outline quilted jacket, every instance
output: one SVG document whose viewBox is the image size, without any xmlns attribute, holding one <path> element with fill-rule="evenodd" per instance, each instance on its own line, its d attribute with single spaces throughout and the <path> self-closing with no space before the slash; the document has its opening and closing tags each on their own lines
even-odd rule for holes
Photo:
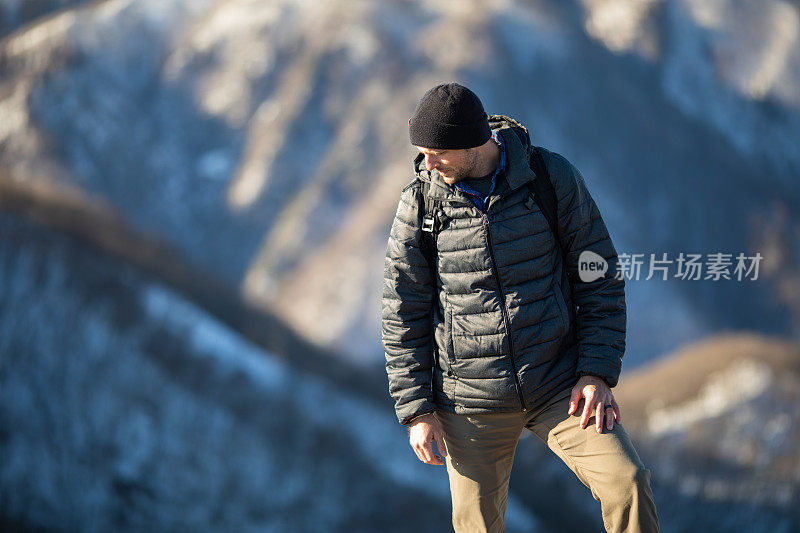
<svg viewBox="0 0 800 533">
<path fill-rule="evenodd" d="M 421 153 L 414 161 L 415 178 L 402 191 L 387 245 L 382 296 L 382 336 L 389 386 L 399 422 L 405 424 L 420 415 L 442 409 L 462 414 L 496 411 L 528 411 L 541 407 L 551 396 L 573 386 L 581 374 L 599 375 L 613 388 L 618 382 L 625 347 L 626 313 L 623 278 L 616 279 L 617 254 L 600 213 L 579 171 L 562 155 L 540 148 L 556 193 L 559 229 L 567 251 L 565 262 L 555 237 L 525 182 L 538 178 L 529 165 L 530 141 L 526 128 L 509 117 L 490 115 L 490 125 L 503 136 L 508 164 L 482 214 L 463 191 L 445 183 L 436 170 L 427 171 Z M 431 270 L 422 247 L 422 181 L 430 181 L 429 196 L 440 199 L 444 217 L 436 241 L 435 268 Z M 578 258 L 583 250 L 593 251 L 609 263 L 607 274 L 593 281 L 582 282 L 578 274 Z"/>
</svg>

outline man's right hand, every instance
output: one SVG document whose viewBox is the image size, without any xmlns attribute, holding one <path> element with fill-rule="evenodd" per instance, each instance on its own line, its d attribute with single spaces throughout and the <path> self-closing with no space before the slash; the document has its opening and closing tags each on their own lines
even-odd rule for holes
<svg viewBox="0 0 800 533">
<path fill-rule="evenodd" d="M 447 455 L 446 449 L 444 444 L 442 428 L 438 420 L 433 413 L 424 415 L 420 416 L 412 421 L 409 425 L 409 431 L 410 443 L 416 454 L 421 461 L 427 464 L 436 465 L 444 465 L 442 457 Z M 438 449 L 442 455 L 433 454 L 432 442 L 435 441 Z"/>
</svg>

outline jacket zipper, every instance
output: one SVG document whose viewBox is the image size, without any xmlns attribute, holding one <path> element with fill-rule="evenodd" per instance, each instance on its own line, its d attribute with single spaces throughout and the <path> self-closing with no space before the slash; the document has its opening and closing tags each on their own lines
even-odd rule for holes
<svg viewBox="0 0 800 533">
<path fill-rule="evenodd" d="M 525 403 L 514 357 L 511 327 L 507 309 L 506 306 L 505 293 L 503 289 L 496 263 L 489 229 L 487 213 L 482 213 L 482 218 L 489 250 L 491 263 L 493 272 L 496 278 L 501 298 L 501 312 L 507 333 L 509 348 L 509 354 L 514 375 L 516 388 L 521 404 L 523 411 L 528 411 Z"/>
</svg>

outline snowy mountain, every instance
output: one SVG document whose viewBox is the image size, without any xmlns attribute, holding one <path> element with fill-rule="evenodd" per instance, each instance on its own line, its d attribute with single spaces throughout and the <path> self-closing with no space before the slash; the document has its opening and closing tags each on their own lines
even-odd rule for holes
<svg viewBox="0 0 800 533">
<path fill-rule="evenodd" d="M 446 478 L 417 461 L 392 413 L 323 379 L 301 372 L 238 335 L 189 301 L 140 270 L 71 238 L 5 214 L 0 223 L 0 346 L 2 365 L 0 378 L 0 529 L 71 531 L 191 530 L 196 531 L 365 531 L 377 528 L 411 531 L 441 531 L 449 526 L 449 497 Z M 425 511 L 410 517 L 406 509 L 428 501 Z"/>
<path fill-rule="evenodd" d="M 631 373 L 614 393 L 622 410 L 622 423 L 635 439 L 642 455 L 649 458 L 649 468 L 656 473 L 659 487 L 670 487 L 670 497 L 663 492 L 658 515 L 671 517 L 670 522 L 677 530 L 741 531 L 745 523 L 748 530 L 777 531 L 797 531 L 800 527 L 800 516 L 796 504 L 800 497 L 800 457 L 796 452 L 800 434 L 800 343 L 750 334 L 728 334 L 689 345 L 657 363 Z"/>
<path fill-rule="evenodd" d="M 62 9 L 69 8 L 88 0 L 41 0 L 31 1 L 9 0 L 0 0 L 0 39 L 18 29 L 32 22 L 52 15 Z"/>
<path fill-rule="evenodd" d="M 441 531 L 449 528 L 449 498 L 444 471 L 418 463 L 390 407 L 380 344 L 380 289 L 386 240 L 401 188 L 412 176 L 407 120 L 423 91 L 439 82 L 461 81 L 481 95 L 488 112 L 511 115 L 528 126 L 535 142 L 565 155 L 581 170 L 621 254 L 741 253 L 764 256 L 757 281 L 628 279 L 628 349 L 617 395 L 625 424 L 652 476 L 663 531 L 798 531 L 798 437 L 800 286 L 800 4 L 784 0 L 743 3 L 726 0 L 341 1 L 165 0 L 36 1 L 0 0 L 0 529 L 49 530 Z M 518 446 L 508 513 L 509 531 L 582 531 L 602 528 L 599 505 L 565 466 L 529 434 Z M 685 346 L 710 334 L 743 330 L 751 333 Z"/>
<path fill-rule="evenodd" d="M 422 92 L 437 82 L 458 79 L 475 89 L 490 112 L 513 115 L 529 126 L 535 141 L 567 156 L 582 170 L 622 253 L 726 252 L 764 255 L 760 280 L 747 283 L 630 280 L 629 347 L 626 363 L 631 368 L 710 332 L 741 327 L 798 336 L 797 244 L 800 163 L 798 95 L 800 91 L 800 14 L 796 3 L 774 0 L 751 5 L 722 0 L 538 2 L 433 2 L 402 0 L 367 2 L 109 0 L 79 4 L 15 29 L 0 44 L 0 163 L 10 181 L 70 184 L 107 202 L 137 229 L 159 235 L 198 265 L 240 289 L 244 300 L 275 311 L 307 339 L 368 364 L 381 365 L 378 298 L 388 226 L 402 186 L 411 176 L 406 121 Z M 5 0 L 6 13 L 24 4 Z"/>
<path fill-rule="evenodd" d="M 0 218 L 0 458 L 0 528 L 20 530 L 73 530 L 90 531 L 158 529 L 293 531 L 441 531 L 449 528 L 449 497 L 445 471 L 418 463 L 386 399 L 356 392 L 325 376 L 302 370 L 248 340 L 145 271 L 78 238 L 7 213 Z M 652 485 L 664 531 L 740 531 L 743 521 L 750 531 L 794 531 L 800 520 L 793 505 L 800 492 L 796 448 L 800 399 L 800 347 L 793 343 L 748 334 L 707 340 L 631 373 L 615 390 L 625 425 L 653 476 Z M 545 445 L 526 431 L 517 450 L 508 514 L 508 531 L 573 531 L 602 528 L 599 504 Z"/>
</svg>

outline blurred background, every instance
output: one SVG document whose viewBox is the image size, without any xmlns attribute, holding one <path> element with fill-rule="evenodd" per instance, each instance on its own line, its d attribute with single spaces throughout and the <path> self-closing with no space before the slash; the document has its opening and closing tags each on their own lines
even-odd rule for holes
<svg viewBox="0 0 800 533">
<path fill-rule="evenodd" d="M 800 148 L 800 3 L 796 0 L 449 0 L 105 0 L 0 0 L 0 531 L 449 531 L 450 502 L 445 469 L 419 463 L 396 419 L 387 389 L 380 335 L 380 294 L 386 241 L 402 187 L 413 178 L 407 121 L 423 92 L 439 83 L 459 81 L 478 93 L 489 113 L 510 115 L 528 126 L 534 143 L 559 152 L 581 169 L 620 254 L 762 254 L 757 280 L 628 279 L 628 341 L 620 384 L 614 389 L 625 425 L 649 470 L 663 531 L 800 531 Z M 509 532 L 601 531 L 600 503 L 536 437 L 524 436 L 517 451 L 507 518 Z"/>
</svg>

